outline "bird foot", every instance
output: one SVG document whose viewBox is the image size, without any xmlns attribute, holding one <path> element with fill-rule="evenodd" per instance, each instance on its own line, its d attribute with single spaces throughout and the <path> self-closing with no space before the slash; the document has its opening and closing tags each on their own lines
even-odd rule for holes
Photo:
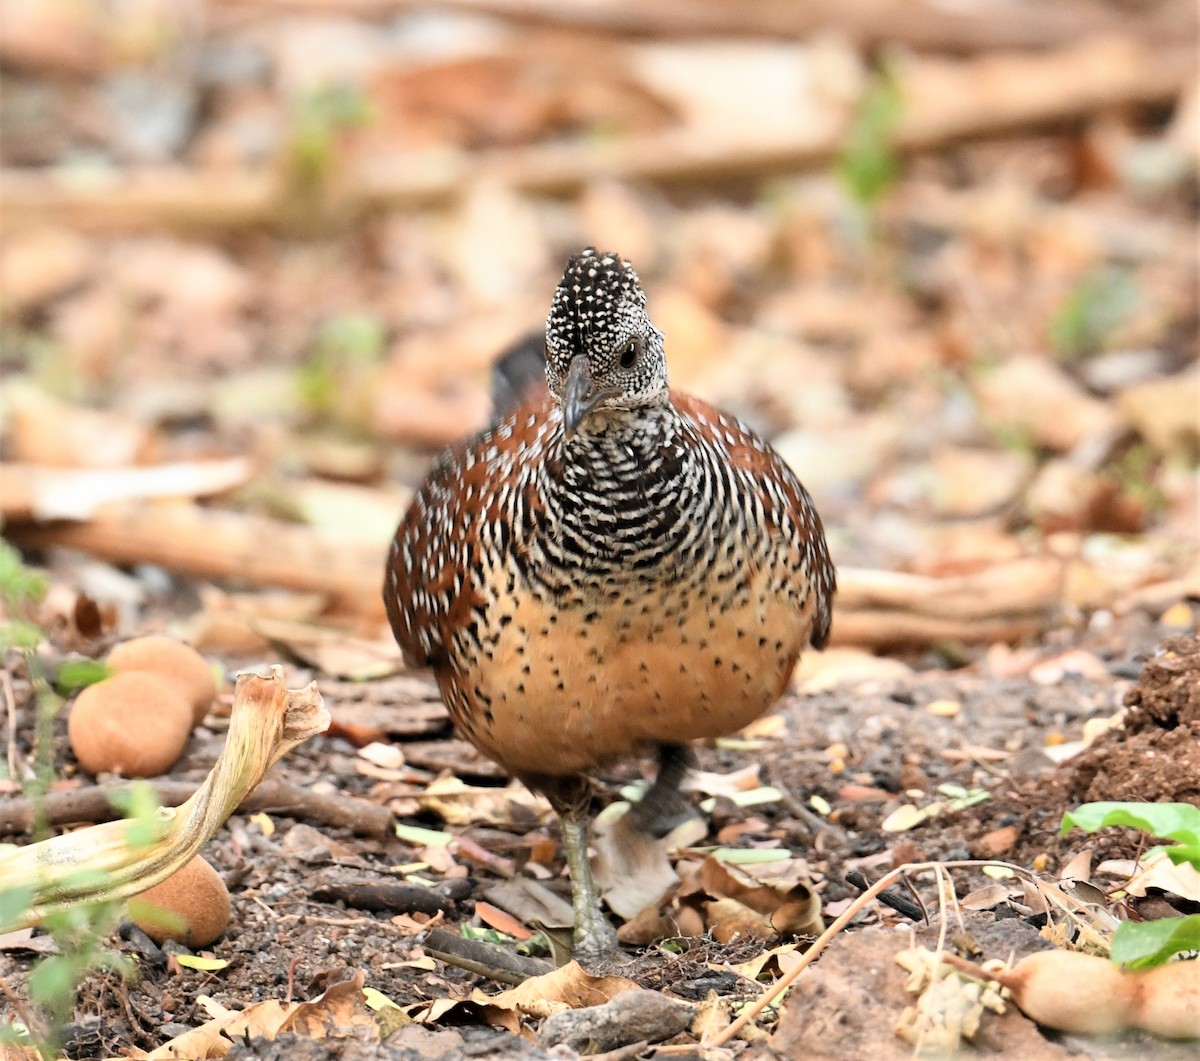
<svg viewBox="0 0 1200 1061">
<path fill-rule="evenodd" d="M 631 822 L 640 832 L 660 840 L 683 822 L 700 816 L 688 799 L 676 790 L 664 790 L 655 785 L 646 794 L 643 799 L 633 805 L 629 812 Z"/>
<path fill-rule="evenodd" d="M 574 934 L 572 956 L 584 971 L 594 975 L 603 975 L 627 960 L 619 947 L 616 931 L 603 915 L 584 925 L 577 924 Z"/>
</svg>

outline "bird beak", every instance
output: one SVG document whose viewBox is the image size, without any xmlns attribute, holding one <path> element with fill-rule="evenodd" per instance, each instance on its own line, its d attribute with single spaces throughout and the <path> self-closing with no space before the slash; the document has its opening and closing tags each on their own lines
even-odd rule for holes
<svg viewBox="0 0 1200 1061">
<path fill-rule="evenodd" d="M 586 355 L 576 355 L 570 363 L 564 387 L 562 400 L 564 432 L 568 439 L 575 435 L 583 421 L 598 404 L 611 394 L 611 390 L 595 387 Z"/>
</svg>

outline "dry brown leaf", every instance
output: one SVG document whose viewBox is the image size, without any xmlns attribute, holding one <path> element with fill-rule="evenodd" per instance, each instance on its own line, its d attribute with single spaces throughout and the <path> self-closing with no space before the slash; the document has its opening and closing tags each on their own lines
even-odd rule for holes
<svg viewBox="0 0 1200 1061">
<path fill-rule="evenodd" d="M 232 1012 L 213 1004 L 211 1000 L 205 1007 L 211 1012 L 215 1009 L 222 1013 L 217 1019 L 220 1023 L 220 1030 L 230 1038 L 261 1037 L 273 1039 L 283 1024 L 299 1003 L 283 1003 L 275 999 L 268 999 L 252 1005 L 239 1012 Z"/>
<path fill-rule="evenodd" d="M 960 906 L 965 910 L 990 910 L 1008 899 L 1011 890 L 1008 886 L 1000 884 L 990 884 L 971 892 L 960 901 Z"/>
<path fill-rule="evenodd" d="M 658 903 L 678 883 L 679 878 L 672 866 L 662 842 L 637 829 L 619 804 L 614 804 L 597 818 L 593 834 L 594 857 L 593 869 L 602 894 L 610 909 L 627 921 L 645 909 Z"/>
<path fill-rule="evenodd" d="M 741 872 L 737 868 L 710 857 L 701 865 L 698 880 L 709 894 L 719 898 L 732 898 L 766 917 L 775 931 L 808 934 L 815 927 L 818 933 L 824 928 L 820 920 L 820 901 L 807 883 L 801 881 L 759 880 Z"/>
<path fill-rule="evenodd" d="M 730 1004 L 715 993 L 711 991 L 708 996 L 697 1008 L 689 1029 L 699 1042 L 703 1042 L 713 1039 L 729 1025 L 732 1019 Z"/>
<path fill-rule="evenodd" d="M 717 942 L 725 944 L 750 938 L 764 940 L 772 938 L 776 935 L 768 917 L 731 898 L 722 898 L 703 904 L 709 931 Z"/>
<path fill-rule="evenodd" d="M 681 786 L 681 790 L 700 792 L 707 796 L 732 796 L 737 793 L 753 790 L 761 786 L 761 763 L 753 763 L 730 773 L 721 773 L 697 770 L 691 771 Z"/>
<path fill-rule="evenodd" d="M 1171 862 L 1164 849 L 1139 862 L 1128 860 L 1109 860 L 1099 866 L 1096 871 L 1130 877 L 1122 889 L 1134 897 L 1144 897 L 1148 888 L 1155 888 L 1194 902 L 1200 902 L 1200 872 L 1186 862 L 1177 865 Z"/>
<path fill-rule="evenodd" d="M 163 463 L 153 465 L 75 468 L 53 468 L 31 463 L 0 465 L 6 484 L 4 512 L 9 515 L 43 521 L 60 519 L 87 520 L 107 503 L 153 498 L 202 497 L 225 492 L 248 482 L 253 469 L 250 461 L 242 457 L 222 460 Z M 64 454 L 62 463 L 70 463 Z"/>
<path fill-rule="evenodd" d="M 36 464 L 70 468 L 115 469 L 137 464 L 152 455 L 155 442 L 154 435 L 145 425 L 125 415 L 73 405 L 29 387 L 11 390 L 8 430 L 9 451 L 16 460 Z"/>
<path fill-rule="evenodd" d="M 757 980 L 770 963 L 775 962 L 781 972 L 787 971 L 781 967 L 784 960 L 797 955 L 797 944 L 789 943 L 765 951 L 745 962 L 735 965 L 726 965 L 710 964 L 710 967 L 718 971 L 727 969 L 751 980 Z"/>
<path fill-rule="evenodd" d="M 316 1039 L 353 1037 L 360 1040 L 379 1041 L 379 1031 L 374 1017 L 366 1005 L 362 990 L 365 976 L 360 970 L 352 979 L 331 986 L 318 999 L 303 1003 L 283 1003 L 271 998 L 240 1011 L 231 1011 L 210 998 L 201 997 L 200 1003 L 213 1019 L 170 1040 L 149 1053 L 132 1055 L 152 1061 L 163 1059 L 208 1059 L 225 1057 L 235 1041 L 256 1037 L 272 1040 L 284 1030 Z"/>
<path fill-rule="evenodd" d="M 489 1024 L 506 1028 L 515 1034 L 520 1032 L 520 1015 L 542 1018 L 569 1009 L 600 1005 L 627 991 L 640 989 L 636 983 L 621 976 L 595 977 L 583 971 L 575 960 L 542 976 L 531 977 L 512 989 L 490 996 L 477 989 L 466 999 L 439 998 L 407 1007 L 406 1011 L 417 1024 L 433 1024 L 445 1018 L 457 1008 L 467 1002 L 478 1008 L 483 1019 Z"/>
<path fill-rule="evenodd" d="M 487 996 L 478 991 L 473 992 L 471 999 L 478 1004 L 517 1011 L 534 1017 L 543 1017 L 564 1009 L 600 1005 L 626 991 L 639 990 L 638 985 L 625 977 L 613 976 L 596 977 L 585 972 L 575 960 L 549 973 L 527 979 L 519 985 L 496 996 Z"/>
<path fill-rule="evenodd" d="M 512 782 L 502 789 L 468 785 L 458 777 L 447 776 L 436 779 L 417 797 L 422 807 L 437 812 L 448 825 L 463 826 L 480 824 L 506 826 L 516 823 L 535 823 L 547 820 L 551 814 L 550 805 L 545 798 L 532 792 L 523 784 Z"/>
<path fill-rule="evenodd" d="M 273 1038 L 292 1007 L 287 1007 L 273 999 L 252 1005 L 239 1012 L 229 1010 L 213 1000 L 202 996 L 199 1003 L 212 1016 L 211 1020 L 172 1039 L 146 1054 L 139 1055 L 149 1060 L 186 1058 L 201 1061 L 224 1057 L 232 1047 L 234 1037 L 257 1036 Z"/>
<path fill-rule="evenodd" d="M 652 905 L 645 908 L 618 928 L 618 939 L 623 943 L 635 946 L 649 946 L 661 940 L 680 936 L 695 935 L 703 931 L 703 923 L 692 909 L 686 908 L 680 911 L 663 911 Z M 695 932 L 688 933 L 681 924 L 679 915 L 683 913 L 693 914 Z"/>
<path fill-rule="evenodd" d="M 363 989 L 365 974 L 360 970 L 350 979 L 331 986 L 318 999 L 298 1005 L 288 1016 L 279 1028 L 278 1032 L 293 1032 L 314 1039 L 337 1038 L 352 1038 L 362 1041 L 379 1041 L 379 1030 L 374 1017 L 366 1005 Z"/>
<path fill-rule="evenodd" d="M 270 641 L 285 648 L 293 655 L 329 676 L 362 680 L 387 676 L 400 668 L 400 653 L 391 636 L 369 641 L 333 627 L 269 619 L 256 619 L 251 624 L 252 629 Z"/>
</svg>

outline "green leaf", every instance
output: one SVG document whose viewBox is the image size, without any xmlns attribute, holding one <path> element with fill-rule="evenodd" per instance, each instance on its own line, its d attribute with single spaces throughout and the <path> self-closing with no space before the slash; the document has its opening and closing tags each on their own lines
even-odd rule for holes
<svg viewBox="0 0 1200 1061">
<path fill-rule="evenodd" d="M 93 660 L 74 660 L 63 664 L 58 670 L 55 680 L 55 685 L 60 693 L 67 695 L 99 682 L 111 676 L 113 672 L 111 668 L 102 662 Z"/>
<path fill-rule="evenodd" d="M 1187 863 L 1200 873 L 1200 845 L 1180 844 L 1161 848 L 1172 862 L 1177 865 Z"/>
<path fill-rule="evenodd" d="M 544 931 L 538 931 L 528 939 L 518 942 L 515 949 L 519 954 L 529 957 L 541 957 L 551 954 L 551 945 Z"/>
<path fill-rule="evenodd" d="M 0 540 L 0 600 L 6 605 L 8 612 L 17 612 L 26 604 L 40 600 L 45 596 L 48 588 L 45 578 L 25 565 L 19 552 L 6 541 Z"/>
<path fill-rule="evenodd" d="M 29 978 L 29 989 L 31 997 L 35 1000 L 46 1005 L 56 1012 L 63 1012 L 70 1004 L 73 998 L 77 974 L 75 964 L 66 954 L 46 958 L 36 966 Z"/>
<path fill-rule="evenodd" d="M 1186 803 L 1096 802 L 1083 805 L 1064 816 L 1061 834 L 1065 835 L 1075 826 L 1089 833 L 1108 826 L 1126 826 L 1141 829 L 1155 836 L 1174 840 L 1189 847 L 1200 847 L 1200 808 Z"/>
<path fill-rule="evenodd" d="M 965 809 L 990 799 L 990 793 L 984 789 L 973 789 L 947 802 L 947 810 L 956 811 Z"/>
<path fill-rule="evenodd" d="M 473 926 L 468 924 L 463 924 L 460 929 L 462 937 L 469 940 L 486 942 L 496 944 L 507 944 L 513 942 L 513 937 L 490 927 Z"/>
<path fill-rule="evenodd" d="M 878 203 L 899 176 L 900 162 L 893 143 L 896 130 L 903 115 L 904 103 L 899 84 L 893 70 L 885 65 L 876 74 L 858 102 L 858 107 L 837 163 L 837 171 L 843 186 L 854 200 L 869 209 Z"/>
<path fill-rule="evenodd" d="M 0 931 L 5 926 L 16 924 L 29 908 L 32 903 L 35 889 L 29 885 L 23 885 L 0 890 Z"/>
<path fill-rule="evenodd" d="M 1122 922 L 1114 935 L 1110 955 L 1114 962 L 1129 968 L 1149 968 L 1163 964 L 1175 955 L 1187 951 L 1200 951 L 1200 914 L 1182 917 L 1166 918 L 1142 923 Z"/>
<path fill-rule="evenodd" d="M 175 957 L 176 962 L 183 967 L 204 971 L 219 971 L 229 966 L 229 961 L 225 959 L 211 958 L 201 956 L 180 954 Z"/>
<path fill-rule="evenodd" d="M 6 651 L 12 649 L 31 651 L 40 644 L 44 636 L 42 630 L 35 624 L 22 620 L 13 620 L 0 625 L 0 650 Z"/>
</svg>

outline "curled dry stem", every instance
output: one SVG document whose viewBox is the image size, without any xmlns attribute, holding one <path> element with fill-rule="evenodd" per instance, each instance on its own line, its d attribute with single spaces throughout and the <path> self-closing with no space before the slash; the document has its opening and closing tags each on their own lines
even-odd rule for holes
<svg viewBox="0 0 1200 1061">
<path fill-rule="evenodd" d="M 327 728 L 330 718 L 314 682 L 302 690 L 289 691 L 284 685 L 280 668 L 273 666 L 271 676 L 239 675 L 225 748 L 200 788 L 182 806 L 156 810 L 151 836 L 139 835 L 134 822 L 123 820 L 103 823 L 28 845 L 0 859 L 0 891 L 28 890 L 32 896 L 14 921 L 0 924 L 0 932 L 35 924 L 54 911 L 84 903 L 117 901 L 140 893 L 173 873 L 196 855 L 276 762 L 300 743 Z"/>
</svg>

